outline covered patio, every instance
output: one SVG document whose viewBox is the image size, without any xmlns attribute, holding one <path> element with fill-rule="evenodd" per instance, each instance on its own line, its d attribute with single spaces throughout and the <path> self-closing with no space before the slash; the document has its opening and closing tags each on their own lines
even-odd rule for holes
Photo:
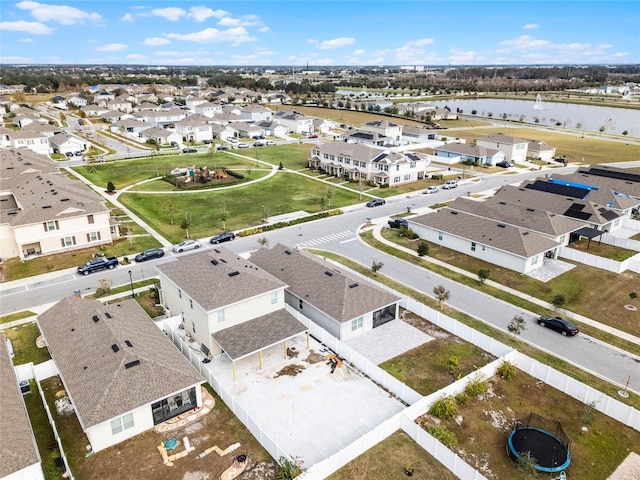
<svg viewBox="0 0 640 480">
<path fill-rule="evenodd" d="M 591 239 L 601 237 L 607 231 L 602 231 L 594 228 L 585 226 L 571 233 L 569 243 L 570 244 L 577 241 L 582 237 L 588 237 L 587 252 L 588 252 L 591 240 Z"/>
<path fill-rule="evenodd" d="M 283 359 L 288 357 L 287 341 L 306 333 L 306 348 L 309 349 L 309 329 L 285 310 L 279 310 L 228 328 L 212 334 L 212 339 L 232 362 L 233 380 L 237 380 L 236 362 L 257 352 L 258 354 L 259 370 L 263 368 L 263 351 L 280 343 L 283 347 Z"/>
</svg>

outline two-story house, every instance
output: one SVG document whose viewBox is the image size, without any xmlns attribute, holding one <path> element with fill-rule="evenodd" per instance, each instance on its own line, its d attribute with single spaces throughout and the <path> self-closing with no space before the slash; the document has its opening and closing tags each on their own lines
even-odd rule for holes
<svg viewBox="0 0 640 480">
<path fill-rule="evenodd" d="M 272 119 L 273 111 L 263 106 L 256 104 L 250 104 L 244 106 L 240 108 L 240 115 L 245 118 L 247 122 L 254 122 L 269 121 Z"/>
<path fill-rule="evenodd" d="M 217 248 L 183 256 L 176 261 L 158 265 L 163 300 L 173 315 L 182 315 L 183 321 L 182 328 L 206 355 L 216 356 L 223 353 L 229 357 L 233 365 L 235 379 L 235 361 L 257 353 L 262 363 L 262 350 L 297 336 L 308 334 L 308 329 L 285 309 L 285 283 L 253 263 L 222 247 Z"/>
<path fill-rule="evenodd" d="M 477 138 L 476 143 L 478 146 L 490 149 L 501 150 L 505 155 L 505 159 L 514 163 L 520 163 L 526 161 L 528 153 L 528 147 L 529 141 L 525 139 L 499 133 Z"/>
<path fill-rule="evenodd" d="M 360 130 L 379 134 L 389 139 L 390 143 L 394 144 L 398 144 L 401 139 L 403 126 L 386 120 L 374 120 L 365 123 L 360 126 Z"/>
<path fill-rule="evenodd" d="M 179 136 L 187 141 L 194 142 L 201 142 L 204 140 L 213 140 L 213 135 L 212 126 L 209 122 L 210 118 L 196 114 L 195 115 L 191 115 L 175 123 L 175 131 Z"/>
<path fill-rule="evenodd" d="M 302 114 L 293 110 L 283 110 L 275 113 L 273 116 L 274 121 L 286 126 L 290 132 L 301 134 L 305 134 L 313 132 L 313 118 Z"/>
<path fill-rule="evenodd" d="M 105 205 L 104 199 L 82 183 L 71 179 L 60 173 L 54 162 L 48 158 L 26 150 L 0 150 L 0 176 L 2 183 L 0 190 L 0 258 L 8 258 L 19 257 L 23 259 L 37 255 L 43 255 L 100 245 L 112 242 L 112 233 L 109 210 Z"/>
</svg>

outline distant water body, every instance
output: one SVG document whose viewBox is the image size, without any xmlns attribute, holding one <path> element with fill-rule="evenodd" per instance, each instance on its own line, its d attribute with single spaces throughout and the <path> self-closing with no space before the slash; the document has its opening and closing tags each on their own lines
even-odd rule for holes
<svg viewBox="0 0 640 480">
<path fill-rule="evenodd" d="M 499 99 L 476 99 L 437 101 L 431 104 L 442 108 L 448 106 L 454 113 L 459 107 L 465 115 L 471 115 L 472 110 L 476 110 L 478 116 L 487 117 L 491 112 L 493 120 L 500 121 L 506 113 L 508 120 L 516 121 L 521 120 L 526 123 L 550 126 L 555 126 L 587 132 L 600 132 L 604 126 L 604 133 L 621 135 L 626 129 L 628 137 L 640 138 L 640 110 L 563 103 L 537 102 L 521 100 Z"/>
</svg>

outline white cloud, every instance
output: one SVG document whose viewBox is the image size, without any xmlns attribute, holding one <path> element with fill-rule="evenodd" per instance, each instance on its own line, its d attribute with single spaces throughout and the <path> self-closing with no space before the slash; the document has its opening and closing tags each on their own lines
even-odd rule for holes
<svg viewBox="0 0 640 480">
<path fill-rule="evenodd" d="M 17 8 L 30 11 L 30 13 L 36 20 L 44 22 L 53 21 L 65 25 L 70 25 L 83 22 L 87 20 L 92 21 L 97 21 L 102 18 L 100 14 L 96 13 L 90 13 L 77 8 L 64 5 L 52 5 L 40 3 L 33 1 L 24 0 L 16 4 Z"/>
<path fill-rule="evenodd" d="M 324 50 L 343 47 L 345 46 L 354 44 L 357 41 L 353 38 L 349 37 L 342 37 L 320 42 L 318 45 L 318 49 Z"/>
<path fill-rule="evenodd" d="M 522 27 L 524 29 L 531 30 L 539 28 L 539 24 L 533 23 L 529 23 L 531 24 L 527 24 Z"/>
<path fill-rule="evenodd" d="M 16 56 L 0 56 L 0 63 L 3 64 L 16 64 L 33 63 L 33 59 L 29 58 L 30 57 Z"/>
<path fill-rule="evenodd" d="M 538 49 L 547 47 L 551 47 L 551 43 L 549 41 L 536 39 L 528 35 L 522 35 L 513 39 L 500 42 L 499 45 L 503 45 L 511 48 L 517 50 L 527 50 Z"/>
<path fill-rule="evenodd" d="M 33 39 L 31 38 L 24 38 L 17 40 L 22 43 L 32 43 L 33 41 Z"/>
<path fill-rule="evenodd" d="M 323 58 L 325 59 L 318 59 L 314 60 L 314 64 L 317 65 L 332 65 L 336 64 L 336 61 L 333 59 L 327 58 Z"/>
<path fill-rule="evenodd" d="M 208 28 L 201 31 L 188 34 L 166 34 L 167 37 L 178 40 L 191 41 L 198 43 L 208 43 L 227 42 L 233 45 L 257 40 L 249 35 L 245 28 L 241 27 L 237 27 L 224 30 L 220 30 L 213 28 Z"/>
<path fill-rule="evenodd" d="M 8 22 L 0 22 L 0 31 L 19 31 L 26 32 L 32 34 L 43 35 L 52 33 L 53 29 L 40 22 L 29 22 L 21 20 L 20 21 Z"/>
<path fill-rule="evenodd" d="M 160 46 L 169 44 L 173 43 L 171 41 L 165 38 L 159 37 L 150 37 L 145 39 L 142 43 L 143 45 L 152 46 Z"/>
<path fill-rule="evenodd" d="M 248 15 L 238 18 L 226 17 L 222 18 L 218 23 L 218 25 L 227 27 L 244 26 L 257 26 L 261 24 L 257 16 L 253 15 Z"/>
<path fill-rule="evenodd" d="M 366 54 L 366 53 L 365 49 L 356 49 L 353 53 L 353 55 L 357 56 L 361 56 Z"/>
<path fill-rule="evenodd" d="M 478 64 L 477 53 L 471 50 L 465 51 L 458 49 L 451 49 L 449 57 L 449 64 L 462 65 Z"/>
<path fill-rule="evenodd" d="M 213 10 L 207 7 L 201 6 L 197 6 L 195 7 L 191 7 L 189 11 L 189 17 L 192 18 L 198 22 L 201 22 L 211 17 L 220 18 L 227 16 L 229 13 L 223 10 Z"/>
<path fill-rule="evenodd" d="M 270 28 L 266 26 L 263 26 L 258 29 L 259 32 L 264 33 L 269 32 L 270 30 Z"/>
<path fill-rule="evenodd" d="M 134 20 L 134 18 L 132 14 L 130 13 L 126 13 L 121 19 L 122 21 L 127 22 L 133 22 Z"/>
<path fill-rule="evenodd" d="M 139 54 L 129 54 L 124 57 L 128 60 L 136 61 L 141 62 L 146 60 L 147 58 L 146 56 Z"/>
<path fill-rule="evenodd" d="M 159 9 L 154 9 L 150 12 L 154 15 L 159 16 L 167 20 L 172 21 L 179 21 L 181 17 L 186 16 L 187 12 L 184 9 L 176 7 L 168 7 Z"/>
<path fill-rule="evenodd" d="M 128 48 L 128 45 L 120 43 L 112 43 L 110 44 L 106 44 L 97 48 L 96 50 L 101 51 L 120 51 L 124 50 Z"/>
<path fill-rule="evenodd" d="M 611 55 L 616 58 L 620 58 L 629 56 L 629 53 L 627 52 L 617 52 Z"/>
<path fill-rule="evenodd" d="M 424 47 L 433 43 L 433 39 L 429 38 L 425 38 L 407 42 L 393 51 L 395 62 L 402 64 L 413 64 L 432 63 L 433 59 L 436 58 L 435 53 L 427 53 L 427 51 Z"/>
</svg>

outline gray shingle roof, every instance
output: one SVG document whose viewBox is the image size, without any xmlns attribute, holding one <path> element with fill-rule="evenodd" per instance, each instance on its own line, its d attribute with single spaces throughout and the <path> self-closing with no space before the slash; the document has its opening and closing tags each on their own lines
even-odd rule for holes
<svg viewBox="0 0 640 480">
<path fill-rule="evenodd" d="M 281 309 L 240 324 L 225 329 L 212 334 L 213 339 L 233 361 L 307 331 L 307 327 L 285 310 Z"/>
<path fill-rule="evenodd" d="M 7 350 L 4 336 L 0 335 L 0 430 L 2 437 L 2 442 L 0 446 L 0 478 L 3 478 L 41 461 L 35 441 L 26 409 L 10 357 Z M 35 391 L 30 395 L 38 395 Z"/>
<path fill-rule="evenodd" d="M 262 248 L 252 254 L 250 258 L 255 264 L 276 276 L 289 285 L 288 291 L 341 323 L 345 322 L 399 301 L 398 297 L 361 278 L 356 277 L 348 272 L 314 256 L 308 252 L 291 249 L 279 243 L 270 249 Z"/>
<path fill-rule="evenodd" d="M 203 382 L 202 378 L 180 352 L 134 300 L 104 306 L 100 301 L 73 297 L 63 299 L 38 317 L 38 323 L 72 401 L 81 424 L 85 429 L 182 390 Z M 130 362 L 140 361 L 137 365 Z"/>
<path fill-rule="evenodd" d="M 6 210 L 3 203 L 0 207 L 0 221 L 9 223 L 14 226 L 25 225 L 57 219 L 61 219 L 99 213 L 109 211 L 101 197 L 82 183 L 68 178 L 59 172 L 53 161 L 48 158 L 25 149 L 18 150 L 0 150 L 0 179 L 16 200 L 21 209 Z M 11 210 L 16 214 L 10 214 Z"/>
<path fill-rule="evenodd" d="M 546 237 L 533 232 L 497 221 L 458 211 L 445 207 L 435 212 L 415 217 L 408 222 L 418 224 L 462 238 L 525 258 L 529 258 L 536 255 L 541 254 L 558 246 L 558 243 Z"/>
<path fill-rule="evenodd" d="M 495 149 L 490 149 L 476 144 L 456 143 L 451 143 L 435 148 L 436 151 L 450 152 L 465 155 L 470 155 L 476 157 L 491 157 L 497 154 L 500 151 Z"/>
<path fill-rule="evenodd" d="M 207 311 L 213 310 L 285 287 L 285 283 L 255 265 L 223 247 L 218 248 L 180 257 L 174 262 L 164 263 L 157 266 L 161 273 Z M 234 272 L 240 274 L 229 276 Z M 213 264 L 214 259 L 218 264 Z"/>
</svg>

